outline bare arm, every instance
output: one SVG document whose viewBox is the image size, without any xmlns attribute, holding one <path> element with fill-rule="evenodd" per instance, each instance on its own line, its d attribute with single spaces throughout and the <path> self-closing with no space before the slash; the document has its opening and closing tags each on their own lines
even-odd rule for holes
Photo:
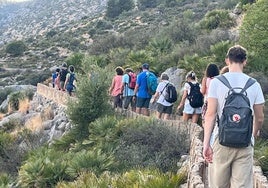
<svg viewBox="0 0 268 188">
<path fill-rule="evenodd" d="M 204 95 L 205 95 L 206 91 L 206 82 L 207 78 L 205 76 L 202 80 L 201 86 L 202 85 L 200 92 Z"/>
<path fill-rule="evenodd" d="M 208 106 L 207 111 L 205 117 L 204 133 L 203 148 L 203 155 L 206 161 L 210 163 L 212 162 L 213 156 L 213 152 L 211 147 L 210 146 L 210 139 L 215 123 L 216 116 L 217 110 L 217 99 L 215 98 L 208 98 Z"/>
<path fill-rule="evenodd" d="M 134 90 L 134 94 L 136 97 L 139 87 L 139 85 L 137 83 Z"/>
<path fill-rule="evenodd" d="M 113 77 L 112 83 L 109 89 L 109 94 L 111 94 L 115 84 L 114 78 Z"/>
<path fill-rule="evenodd" d="M 159 98 L 160 94 L 159 92 L 156 92 L 154 96 L 153 101 L 154 102 Z"/>
<path fill-rule="evenodd" d="M 256 137 L 258 136 L 258 133 L 262 126 L 264 119 L 264 114 L 263 110 L 264 108 L 264 104 L 255 104 L 254 106 L 253 104 L 254 114 L 254 121 L 253 132 L 253 136 Z"/>
<path fill-rule="evenodd" d="M 181 99 L 181 101 L 178 107 L 176 108 L 178 109 L 182 108 L 184 104 L 187 97 L 187 90 L 184 90 L 183 95 Z"/>
</svg>

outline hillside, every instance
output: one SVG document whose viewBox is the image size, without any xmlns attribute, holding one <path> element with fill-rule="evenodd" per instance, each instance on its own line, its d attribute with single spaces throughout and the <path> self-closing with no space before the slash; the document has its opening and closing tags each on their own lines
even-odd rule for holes
<svg viewBox="0 0 268 188">
<path fill-rule="evenodd" d="M 164 29 L 181 20 L 185 20 L 188 24 L 200 21 L 206 13 L 212 10 L 223 8 L 234 7 L 235 3 L 227 3 L 222 0 L 210 1 L 189 0 L 176 3 L 176 6 L 170 7 L 161 6 L 154 8 L 148 8 L 144 10 L 139 10 L 135 9 L 129 12 L 124 13 L 115 19 L 108 19 L 102 16 L 104 15 L 107 1 L 99 0 L 85 1 L 87 0 L 72 1 L 54 0 L 56 1 L 40 0 L 37 0 L 16 4 L 5 5 L 0 8 L 0 38 L 0 65 L 1 69 L 0 74 L 0 85 L 4 86 L 12 84 L 35 84 L 41 82 L 50 76 L 51 70 L 60 65 L 73 53 L 90 53 L 91 55 L 106 54 L 113 48 L 124 48 L 141 49 L 148 44 L 149 40 Z M 6 47 L 11 41 L 23 40 L 27 48 L 23 56 L 14 57 L 5 52 Z M 183 19 L 190 14 L 191 20 Z M 184 36 L 180 36 L 182 41 L 188 39 Z M 225 35 L 222 31 L 219 35 Z"/>
</svg>

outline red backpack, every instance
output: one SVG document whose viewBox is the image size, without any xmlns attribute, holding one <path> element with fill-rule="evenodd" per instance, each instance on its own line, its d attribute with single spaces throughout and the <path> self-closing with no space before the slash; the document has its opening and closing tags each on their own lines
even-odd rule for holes
<svg viewBox="0 0 268 188">
<path fill-rule="evenodd" d="M 129 75 L 129 81 L 128 86 L 130 89 L 134 89 L 136 85 L 136 83 L 137 75 L 134 73 L 131 72 L 127 75 Z"/>
</svg>

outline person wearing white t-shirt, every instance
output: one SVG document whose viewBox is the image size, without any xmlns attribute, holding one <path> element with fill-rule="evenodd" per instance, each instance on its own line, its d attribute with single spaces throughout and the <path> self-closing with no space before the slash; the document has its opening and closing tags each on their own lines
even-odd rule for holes
<svg viewBox="0 0 268 188">
<path fill-rule="evenodd" d="M 166 73 L 162 73 L 161 76 L 161 82 L 158 84 L 155 95 L 154 94 L 153 102 L 157 102 L 157 118 L 161 119 L 163 114 L 163 119 L 167 120 L 168 119 L 169 119 L 172 112 L 173 103 L 170 103 L 165 100 L 164 95 L 166 91 L 167 86 L 170 82 L 169 83 L 169 78 L 167 74 Z"/>
<path fill-rule="evenodd" d="M 208 106 L 205 118 L 203 148 L 203 157 L 208 162 L 209 180 L 209 187 L 214 188 L 253 188 L 253 151 L 254 137 L 257 137 L 263 123 L 264 117 L 263 109 L 265 100 L 263 94 L 260 84 L 256 82 L 250 87 L 246 91 L 254 117 L 253 130 L 251 142 L 248 147 L 237 148 L 220 145 L 218 137 L 219 129 L 215 122 L 217 116 L 221 117 L 222 112 L 229 89 L 218 79 L 211 80 L 207 98 L 208 102 Z M 232 88 L 243 88 L 249 78 L 249 76 L 243 73 L 243 69 L 247 62 L 247 57 L 246 50 L 241 46 L 237 45 L 229 48 L 225 61 L 229 68 L 229 72 L 223 74 L 229 82 Z"/>
</svg>

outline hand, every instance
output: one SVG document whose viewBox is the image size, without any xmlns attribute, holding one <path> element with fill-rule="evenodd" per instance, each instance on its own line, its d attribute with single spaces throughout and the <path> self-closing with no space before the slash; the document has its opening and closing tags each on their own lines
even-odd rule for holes
<svg viewBox="0 0 268 188">
<path fill-rule="evenodd" d="M 179 105 L 177 108 L 177 111 L 179 111 L 182 107 L 184 105 L 180 104 Z"/>
<path fill-rule="evenodd" d="M 204 146 L 203 149 L 203 156 L 205 160 L 209 163 L 212 163 L 213 157 L 213 151 L 211 147 L 209 146 Z"/>
</svg>

